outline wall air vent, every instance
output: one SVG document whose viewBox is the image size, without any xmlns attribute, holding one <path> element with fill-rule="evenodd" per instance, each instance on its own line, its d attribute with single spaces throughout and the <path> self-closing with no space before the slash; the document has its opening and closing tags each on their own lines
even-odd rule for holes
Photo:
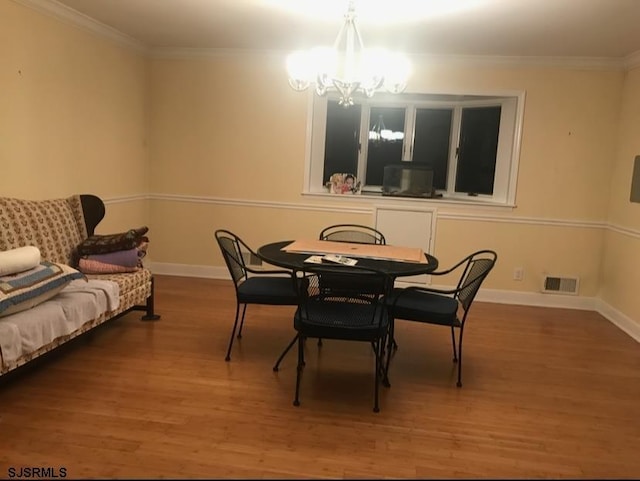
<svg viewBox="0 0 640 481">
<path fill-rule="evenodd" d="M 574 295 L 578 294 L 579 281 L 579 277 L 563 277 L 546 275 L 544 278 L 542 292 L 546 293 L 565 294 L 570 294 Z"/>
</svg>

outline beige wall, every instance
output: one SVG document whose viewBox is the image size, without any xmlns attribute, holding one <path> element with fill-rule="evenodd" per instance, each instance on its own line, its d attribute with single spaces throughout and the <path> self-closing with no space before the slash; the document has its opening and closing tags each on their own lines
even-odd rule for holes
<svg viewBox="0 0 640 481">
<path fill-rule="evenodd" d="M 316 236 L 322 226 L 332 222 L 362 222 L 373 225 L 373 216 L 348 212 L 349 208 L 372 209 L 371 204 L 353 199 L 338 201 L 302 196 L 308 95 L 291 91 L 284 80 L 283 59 L 276 56 L 222 55 L 205 58 L 153 59 L 151 69 L 152 141 L 152 190 L 159 195 L 193 196 L 192 202 L 155 202 L 153 229 L 162 231 L 154 256 L 155 261 L 202 265 L 222 265 L 211 241 L 213 229 L 223 227 L 236 231 L 253 245 L 284 238 Z M 495 248 L 500 254 L 499 264 L 487 285 L 499 289 L 539 292 L 544 273 L 581 276 L 581 296 L 595 296 L 598 290 L 604 231 L 588 227 L 588 223 L 606 222 L 611 164 L 615 161 L 619 107 L 624 74 L 620 71 L 572 70 L 541 68 L 486 69 L 443 65 L 421 69 L 418 64 L 409 91 L 526 91 L 526 102 L 516 209 L 490 212 L 494 221 L 473 222 L 452 219 L 438 221 L 434 253 L 446 264 L 477 248 Z M 180 244 L 187 221 L 192 231 L 194 218 L 200 219 L 198 238 L 191 238 L 189 251 L 171 247 Z M 436 205 L 440 213 L 485 214 L 477 209 L 444 207 Z M 513 267 L 525 267 L 525 281 L 512 281 Z M 528 224 L 499 221 L 534 218 L 538 223 Z M 313 207 L 331 205 L 333 213 L 314 211 Z M 261 203 L 278 202 L 278 208 L 264 208 Z M 563 221 L 560 226 L 550 225 L 548 221 Z"/>
<path fill-rule="evenodd" d="M 45 198 L 91 191 L 109 200 L 103 233 L 145 223 L 151 227 L 151 258 L 160 264 L 190 266 L 223 266 L 212 236 L 215 228 L 231 228 L 254 245 L 285 238 L 315 237 L 322 227 L 333 222 L 374 223 L 374 205 L 360 198 L 336 199 L 301 195 L 305 166 L 309 94 L 291 91 L 284 77 L 284 57 L 252 53 L 177 58 L 152 58 L 7 0 L 0 3 L 0 57 L 5 68 L 0 70 L 1 194 L 27 198 Z M 581 276 L 581 296 L 602 296 L 605 301 L 634 319 L 640 319 L 640 309 L 634 290 L 625 282 L 637 271 L 638 205 L 627 202 L 632 157 L 640 152 L 637 133 L 640 122 L 640 73 L 633 71 L 536 67 L 488 67 L 417 62 L 408 91 L 525 91 L 526 95 L 517 195 L 515 209 L 478 209 L 431 203 L 438 216 L 433 252 L 445 266 L 475 248 L 494 247 L 500 256 L 496 270 L 488 280 L 487 288 L 538 293 L 543 273 Z M 514 266 L 526 269 L 524 281 L 511 280 Z M 607 221 L 619 229 L 605 229 Z"/>
<path fill-rule="evenodd" d="M 306 96 L 294 95 L 287 84 L 277 57 L 247 54 L 238 56 L 222 55 L 218 57 L 171 60 L 153 60 L 151 68 L 152 188 L 154 192 L 217 197 L 235 199 L 258 199 L 278 201 L 298 201 L 303 177 L 306 122 Z"/>
<path fill-rule="evenodd" d="M 608 230 L 606 235 L 605 252 L 602 263 L 603 267 L 603 280 L 600 297 L 606 302 L 633 319 L 640 319 L 640 303 L 638 299 L 637 288 L 640 283 L 640 204 L 630 202 L 630 187 L 635 155 L 640 155 L 640 67 L 627 72 L 623 93 L 619 133 L 618 152 L 612 168 L 611 189 L 609 208 L 609 221 L 612 228 Z"/>
<path fill-rule="evenodd" d="M 0 193 L 5 196 L 33 199 L 62 197 L 77 193 L 94 193 L 104 198 L 147 194 L 149 188 L 147 133 L 148 68 L 146 58 L 129 48 L 117 46 L 112 42 L 10 1 L 0 1 L 0 93 Z M 149 209 L 144 200 L 126 209 L 108 207 L 105 222 L 100 229 L 127 228 L 145 223 Z"/>
</svg>

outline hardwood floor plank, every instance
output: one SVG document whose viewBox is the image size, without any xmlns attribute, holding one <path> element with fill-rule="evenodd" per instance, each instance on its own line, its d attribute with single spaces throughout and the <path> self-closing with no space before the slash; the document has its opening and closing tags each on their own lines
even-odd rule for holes
<svg viewBox="0 0 640 481">
<path fill-rule="evenodd" d="M 219 280 L 156 276 L 158 322 L 141 322 L 137 312 L 110 323 L 0 385 L 0 477 L 7 477 L 9 467 L 43 466 L 66 467 L 68 478 L 232 478 L 263 479 L 362 478 L 639 478 L 637 401 L 640 397 L 640 353 L 639 344 L 595 312 L 484 303 L 475 303 L 465 330 L 463 388 L 457 388 L 449 331 L 445 328 L 398 321 L 396 331 L 399 346 L 390 365 L 391 388 L 380 388 L 381 413 L 373 413 L 373 355 L 369 345 L 327 340 L 320 349 L 313 339 L 307 342 L 299 408 L 292 405 L 296 372 L 296 349 L 285 358 L 278 373 L 271 371 L 275 360 L 294 335 L 292 306 L 249 306 L 241 340 L 235 340 L 230 363 L 224 359 L 236 306 L 231 282 Z"/>
</svg>

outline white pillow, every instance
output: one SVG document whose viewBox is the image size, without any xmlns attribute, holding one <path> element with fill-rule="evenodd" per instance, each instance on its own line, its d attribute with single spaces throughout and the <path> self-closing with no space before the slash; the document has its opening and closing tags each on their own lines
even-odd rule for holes
<svg viewBox="0 0 640 481">
<path fill-rule="evenodd" d="M 39 265 L 41 256 L 39 249 L 34 246 L 25 246 L 0 252 L 0 276 L 13 274 L 31 269 Z"/>
</svg>

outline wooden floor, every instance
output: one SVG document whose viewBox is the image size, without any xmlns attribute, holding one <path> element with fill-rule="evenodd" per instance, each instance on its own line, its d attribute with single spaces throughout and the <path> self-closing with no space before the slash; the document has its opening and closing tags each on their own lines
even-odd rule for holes
<svg viewBox="0 0 640 481">
<path fill-rule="evenodd" d="M 156 322 L 141 322 L 136 312 L 97 329 L 94 334 L 0 386 L 0 477 L 7 478 L 11 467 L 65 467 L 68 478 L 594 478 L 640 478 L 640 345 L 598 314 L 590 312 L 481 303 L 473 305 L 465 337 L 463 388 L 456 388 L 448 329 L 400 322 L 396 327 L 399 346 L 390 370 L 391 389 L 381 388 L 381 413 L 373 414 L 373 355 L 369 345 L 327 340 L 321 348 L 309 340 L 299 408 L 292 405 L 295 382 L 295 353 L 289 354 L 278 373 L 271 371 L 274 361 L 293 335 L 291 307 L 249 306 L 243 339 L 234 346 L 231 363 L 223 361 L 236 305 L 231 283 L 225 281 L 160 276 L 156 278 L 157 310 L 163 318 Z"/>
</svg>

